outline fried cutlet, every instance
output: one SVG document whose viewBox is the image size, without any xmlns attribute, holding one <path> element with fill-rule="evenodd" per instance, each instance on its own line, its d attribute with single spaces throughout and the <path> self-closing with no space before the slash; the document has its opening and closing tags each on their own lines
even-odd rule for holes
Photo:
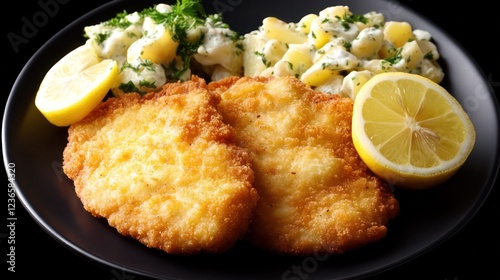
<svg viewBox="0 0 500 280">
<path fill-rule="evenodd" d="M 63 154 L 63 170 L 74 183 L 76 192 L 86 210 L 96 217 L 102 217 L 121 234 L 135 238 L 149 247 L 160 249 L 172 254 L 218 253 L 229 249 L 246 233 L 258 196 L 252 185 L 254 175 L 247 152 L 233 143 L 235 134 L 233 128 L 223 122 L 215 106 L 220 100 L 218 95 L 209 92 L 203 80 L 194 77 L 190 82 L 168 84 L 159 92 L 146 95 L 128 94 L 118 98 L 110 98 L 103 102 L 89 115 L 81 121 L 69 127 L 68 142 Z"/>
<path fill-rule="evenodd" d="M 358 155 L 353 145 L 351 135 L 351 120 L 353 103 L 351 99 L 314 91 L 293 77 L 249 77 L 237 78 L 233 77 L 209 84 L 209 89 L 222 95 L 218 108 L 226 122 L 235 128 L 237 144 L 249 151 L 255 176 L 254 186 L 260 197 L 246 239 L 251 243 L 265 250 L 281 254 L 302 255 L 317 253 L 342 253 L 382 239 L 386 236 L 388 222 L 399 214 L 399 205 L 388 185 L 372 174 Z"/>
</svg>

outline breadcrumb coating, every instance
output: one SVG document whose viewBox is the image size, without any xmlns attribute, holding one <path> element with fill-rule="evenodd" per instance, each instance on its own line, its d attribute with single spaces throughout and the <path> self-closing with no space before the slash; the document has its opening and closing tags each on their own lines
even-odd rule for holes
<svg viewBox="0 0 500 280">
<path fill-rule="evenodd" d="M 208 91 L 206 83 L 195 76 L 190 82 L 166 84 L 160 92 L 145 95 L 131 94 L 107 99 L 83 120 L 69 127 L 67 145 L 63 153 L 63 170 L 74 183 L 76 192 L 86 210 L 96 217 L 102 217 L 121 234 L 137 239 L 148 247 L 160 249 L 172 254 L 221 253 L 233 247 L 245 234 L 259 195 L 252 186 L 254 175 L 250 165 L 250 157 L 246 150 L 234 144 L 235 131 L 232 127 L 224 123 L 216 108 L 220 100 L 219 96 Z"/>
<path fill-rule="evenodd" d="M 273 77 L 257 77 L 229 78 L 209 84 L 209 89 L 221 95 L 221 100 L 218 107 L 225 121 L 235 128 L 237 145 L 249 151 L 255 176 L 254 186 L 260 197 L 246 239 L 251 243 L 265 250 L 281 254 L 294 255 L 308 255 L 316 253 L 339 254 L 382 239 L 386 236 L 389 220 L 396 217 L 399 212 L 399 205 L 389 187 L 371 172 L 357 154 L 351 139 L 351 122 L 353 103 L 351 99 L 315 91 L 293 77 Z"/>
</svg>

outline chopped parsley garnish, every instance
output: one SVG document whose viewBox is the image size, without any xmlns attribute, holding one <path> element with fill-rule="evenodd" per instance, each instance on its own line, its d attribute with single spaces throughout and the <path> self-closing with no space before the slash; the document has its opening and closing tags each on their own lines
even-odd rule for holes
<svg viewBox="0 0 500 280">
<path fill-rule="evenodd" d="M 350 52 L 350 51 L 352 47 L 352 43 L 350 42 L 344 42 L 343 46 L 346 50 Z"/>
<path fill-rule="evenodd" d="M 347 15 L 349 14 L 344 14 L 344 17 L 343 15 L 342 20 L 349 23 L 353 23 L 360 22 L 364 24 L 366 24 L 368 23 L 368 19 L 365 16 L 357 14 Z"/>
<path fill-rule="evenodd" d="M 220 14 L 211 14 L 213 15 L 208 15 L 208 17 L 211 21 L 213 23 L 214 27 L 220 28 L 224 28 L 228 29 L 229 27 L 229 25 L 227 23 L 223 22 L 222 17 Z"/>
<path fill-rule="evenodd" d="M 154 7 L 148 8 L 139 13 L 143 17 L 150 17 L 158 24 L 164 24 L 169 31 L 174 41 L 178 42 L 177 53 L 182 63 L 181 65 L 175 60 L 168 65 L 169 70 L 171 71 L 168 78 L 173 79 L 179 79 L 185 71 L 190 68 L 191 57 L 197 52 L 199 47 L 203 42 L 203 35 L 199 37 L 196 41 L 188 40 L 188 31 L 197 27 L 197 26 L 204 25 L 206 21 L 211 21 L 214 27 L 228 28 L 227 24 L 223 23 L 221 15 L 207 15 L 204 10 L 200 0 L 177 0 L 176 4 L 172 6 L 172 10 L 167 13 L 161 13 Z M 241 38 L 236 34 L 234 38 L 230 38 L 235 41 Z"/>
<path fill-rule="evenodd" d="M 140 92 L 138 88 L 136 87 L 132 81 L 128 81 L 127 83 L 121 83 L 118 88 L 124 92 L 126 93 L 131 92 Z"/>
<path fill-rule="evenodd" d="M 126 93 L 135 92 L 140 94 L 144 94 L 147 93 L 140 90 L 140 89 L 136 87 L 134 83 L 131 81 L 126 82 L 128 83 L 121 83 L 118 87 L 120 90 Z M 152 89 L 156 88 L 155 82 L 151 82 L 144 80 L 139 81 L 139 87 L 153 88 Z"/>
<path fill-rule="evenodd" d="M 140 86 L 143 87 L 152 88 L 152 89 L 156 88 L 155 82 L 150 82 L 145 80 L 141 80 L 139 83 Z"/>
<path fill-rule="evenodd" d="M 97 34 L 96 38 L 95 39 L 96 43 L 98 44 L 102 44 L 111 34 L 111 32 L 107 31 L 109 32 L 105 32 Z"/>
<path fill-rule="evenodd" d="M 384 61 L 386 61 L 390 63 L 392 65 L 393 65 L 399 62 L 402 58 L 401 51 L 403 49 L 399 49 L 397 53 L 394 55 L 390 57 L 384 59 Z"/>
<path fill-rule="evenodd" d="M 255 50 L 254 54 L 261 57 L 263 64 L 267 66 L 268 67 L 272 66 L 271 65 L 271 62 L 267 61 L 267 60 L 264 53 L 256 51 Z"/>
<path fill-rule="evenodd" d="M 127 11 L 122 11 L 124 12 L 119 13 L 113 18 L 105 22 L 104 25 L 125 29 L 132 24 L 126 17 L 128 15 Z"/>
<path fill-rule="evenodd" d="M 431 51 L 427 52 L 424 56 L 424 58 L 430 60 L 434 60 L 434 56 L 432 52 L 433 51 Z"/>
<path fill-rule="evenodd" d="M 175 67 L 176 61 L 174 60 L 172 61 L 170 69 L 174 70 L 174 74 L 168 78 L 179 79 L 184 72 L 190 68 L 190 62 L 192 55 L 196 53 L 198 49 L 198 47 L 202 44 L 203 40 L 203 35 L 198 40 L 194 42 L 190 42 L 186 40 L 181 41 L 177 49 L 177 55 L 179 55 L 183 63 L 181 68 Z"/>
<path fill-rule="evenodd" d="M 138 73 L 142 71 L 141 66 L 150 71 L 155 71 L 153 64 L 150 60 L 144 60 L 136 67 L 133 66 L 129 63 L 124 63 L 121 69 L 121 71 L 126 68 L 132 69 L 134 72 Z"/>
<path fill-rule="evenodd" d="M 360 22 L 364 24 L 368 23 L 368 19 L 362 15 L 354 14 L 350 15 L 348 14 L 344 14 L 342 17 L 338 16 L 335 17 L 340 21 L 340 22 L 343 27 L 344 27 L 345 31 L 349 30 L 351 26 L 351 24 L 353 24 L 357 22 Z"/>
<path fill-rule="evenodd" d="M 177 0 L 177 4 L 172 6 L 172 11 L 165 13 L 160 12 L 154 7 L 147 8 L 140 12 L 141 17 L 149 17 L 154 20 L 158 24 L 164 24 L 170 32 L 173 40 L 178 42 L 182 42 L 186 39 L 188 30 L 200 25 L 204 24 L 206 17 L 207 17 L 200 2 L 196 0 Z"/>
</svg>

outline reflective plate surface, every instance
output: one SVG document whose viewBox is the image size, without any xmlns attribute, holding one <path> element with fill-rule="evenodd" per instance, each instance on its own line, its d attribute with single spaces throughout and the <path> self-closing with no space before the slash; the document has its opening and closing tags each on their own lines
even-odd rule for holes
<svg viewBox="0 0 500 280">
<path fill-rule="evenodd" d="M 4 114 L 2 136 L 4 162 L 7 169 L 9 163 L 15 163 L 17 197 L 27 211 L 46 233 L 77 254 L 98 264 L 142 276 L 171 279 L 306 279 L 342 279 L 363 277 L 389 269 L 411 260 L 444 241 L 461 229 L 479 210 L 492 188 L 498 172 L 499 160 L 499 113 L 498 104 L 489 82 L 470 55 L 448 34 L 425 18 L 398 3 L 385 1 L 286 1 L 248 1 L 236 0 L 232 1 L 206 1 L 206 12 L 223 12 L 224 19 L 234 29 L 243 34 L 257 28 L 264 17 L 272 15 L 284 20 L 296 22 L 306 13 L 317 13 L 325 7 L 336 5 L 346 5 L 356 14 L 372 11 L 383 12 L 388 20 L 407 21 L 415 28 L 426 30 L 432 34 L 441 56 L 440 62 L 446 74 L 442 85 L 457 98 L 469 115 L 476 128 L 477 138 L 475 147 L 463 168 L 442 187 L 423 192 L 395 191 L 401 206 L 401 215 L 390 223 L 388 236 L 380 242 L 342 256 L 283 257 L 264 253 L 243 244 L 220 256 L 178 257 L 147 248 L 135 240 L 120 235 L 102 219 L 96 219 L 84 210 L 74 191 L 72 182 L 61 173 L 62 152 L 66 144 L 67 129 L 55 127 L 47 122 L 34 106 L 34 99 L 39 84 L 47 70 L 62 56 L 84 42 L 83 27 L 106 20 L 123 10 L 137 11 L 157 3 L 153 1 L 112 1 L 94 10 L 65 27 L 41 47 L 23 68 L 11 90 Z"/>
</svg>

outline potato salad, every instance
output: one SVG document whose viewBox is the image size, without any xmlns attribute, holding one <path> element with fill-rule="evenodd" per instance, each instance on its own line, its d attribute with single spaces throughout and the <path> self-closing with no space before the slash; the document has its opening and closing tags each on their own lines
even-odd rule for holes
<svg viewBox="0 0 500 280">
<path fill-rule="evenodd" d="M 86 43 L 92 46 L 98 56 L 103 59 L 113 59 L 117 61 L 120 68 L 119 78 L 111 90 L 116 96 L 129 92 L 135 92 L 144 93 L 157 90 L 167 82 L 188 80 L 194 74 L 215 80 L 231 75 L 242 76 L 242 38 L 225 24 L 219 15 L 205 15 L 201 5 L 198 1 L 189 0 L 180 2 L 175 5 L 159 4 L 138 12 L 129 13 L 125 11 L 119 14 L 114 18 L 96 25 L 88 26 L 84 28 L 85 35 L 88 39 Z"/>
<path fill-rule="evenodd" d="M 376 12 L 371 12 L 361 15 L 353 14 L 347 6 L 333 6 L 324 9 L 317 14 L 308 14 L 301 18 L 299 22 L 286 22 L 274 17 L 266 17 L 258 29 L 244 36 L 244 75 L 251 76 L 262 75 L 266 76 L 273 75 L 280 76 L 293 75 L 308 85 L 320 91 L 337 94 L 353 98 L 361 86 L 376 73 L 400 71 L 422 75 L 438 83 L 442 81 L 444 74 L 438 62 L 439 53 L 430 33 L 424 30 L 414 29 L 408 22 L 386 21 L 383 14 Z"/>
<path fill-rule="evenodd" d="M 360 87 L 374 75 L 383 72 L 406 72 L 422 75 L 438 83 L 442 81 L 444 74 L 437 61 L 440 56 L 429 32 L 413 28 L 408 22 L 386 21 L 383 14 L 375 11 L 363 14 L 353 14 L 347 6 L 333 6 L 325 8 L 317 14 L 307 14 L 297 22 L 286 22 L 274 17 L 266 17 L 254 31 L 241 35 L 230 29 L 219 14 L 205 15 L 199 0 L 183 0 L 173 5 L 161 4 L 133 13 L 121 12 L 114 18 L 96 25 L 88 26 L 84 29 L 88 44 L 92 46 L 98 56 L 103 59 L 111 58 L 117 61 L 120 69 L 119 77 L 112 89 L 115 95 L 131 92 L 144 93 L 157 90 L 167 82 L 188 80 L 193 73 L 213 82 L 228 76 L 280 76 L 293 75 L 313 88 L 325 92 L 354 98 Z"/>
</svg>

